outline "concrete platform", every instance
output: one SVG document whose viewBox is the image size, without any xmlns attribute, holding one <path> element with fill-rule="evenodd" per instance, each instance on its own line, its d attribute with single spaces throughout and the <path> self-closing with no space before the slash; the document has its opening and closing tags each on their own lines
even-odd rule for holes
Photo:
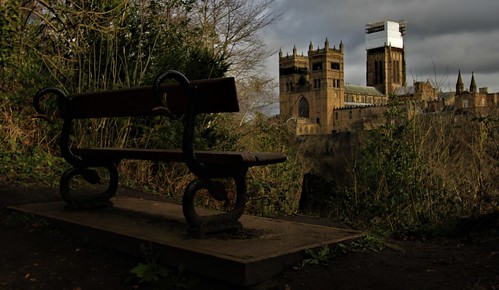
<svg viewBox="0 0 499 290">
<path fill-rule="evenodd" d="M 175 267 L 181 266 L 186 270 L 241 286 L 249 286 L 264 282 L 287 267 L 303 259 L 302 252 L 306 249 L 316 248 L 362 237 L 363 233 L 357 231 L 272 219 L 243 215 L 240 220 L 245 230 L 241 233 L 216 235 L 201 239 L 194 239 L 187 236 L 186 226 L 181 207 L 177 204 L 152 201 L 127 197 L 117 197 L 112 199 L 115 208 L 72 212 L 65 211 L 63 202 L 40 203 L 11 206 L 12 209 L 37 215 L 56 221 L 67 229 L 94 243 L 134 255 L 142 256 L 139 250 L 141 244 L 150 244 L 155 252 L 160 253 L 160 260 L 163 264 Z M 199 215 L 210 211 L 198 211 Z"/>
</svg>

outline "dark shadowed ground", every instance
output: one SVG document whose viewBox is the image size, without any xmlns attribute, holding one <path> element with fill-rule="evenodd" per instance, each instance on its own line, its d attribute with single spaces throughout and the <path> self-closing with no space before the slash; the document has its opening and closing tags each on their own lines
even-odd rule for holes
<svg viewBox="0 0 499 290">
<path fill-rule="evenodd" d="M 437 238 L 429 239 L 405 237 L 387 240 L 385 249 L 381 251 L 371 251 L 353 252 L 335 257 L 327 266 L 307 266 L 303 269 L 297 270 L 291 268 L 264 284 L 255 288 L 260 289 L 476 289 L 499 289 L 499 231 L 497 218 L 476 226 L 472 225 L 453 238 Z M 58 200 L 57 190 L 52 189 L 6 185 L 0 185 L 0 289 L 68 289 L 73 290 L 104 289 L 237 289 L 236 287 L 187 273 L 174 273 L 154 287 L 140 284 L 130 275 L 130 270 L 145 260 L 98 247 L 76 237 L 66 234 L 60 229 L 41 219 L 14 214 L 6 209 L 6 205 L 54 200 Z M 159 198 L 141 193 L 128 191 L 121 193 L 140 197 Z M 315 219 L 301 218 L 305 223 Z"/>
</svg>

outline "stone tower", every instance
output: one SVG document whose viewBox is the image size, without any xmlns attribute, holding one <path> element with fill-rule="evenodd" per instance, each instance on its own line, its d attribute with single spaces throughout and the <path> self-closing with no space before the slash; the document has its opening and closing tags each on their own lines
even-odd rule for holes
<svg viewBox="0 0 499 290">
<path fill-rule="evenodd" d="M 372 86 L 385 95 L 391 95 L 397 88 L 406 86 L 406 68 L 404 42 L 403 38 L 406 33 L 406 21 L 401 21 L 397 22 L 384 20 L 384 21 L 373 22 L 366 25 L 367 72 L 366 74 L 367 86 Z"/>
<path fill-rule="evenodd" d="M 329 40 L 325 40 L 324 47 L 315 49 L 312 43 L 310 43 L 307 56 L 297 54 L 296 46 L 293 50 L 292 55 L 283 56 L 282 50 L 279 54 L 280 115 L 291 118 L 296 118 L 297 122 L 297 135 L 331 134 L 333 127 L 333 109 L 344 106 L 344 49 L 342 41 L 338 48 L 330 46 Z"/>
</svg>

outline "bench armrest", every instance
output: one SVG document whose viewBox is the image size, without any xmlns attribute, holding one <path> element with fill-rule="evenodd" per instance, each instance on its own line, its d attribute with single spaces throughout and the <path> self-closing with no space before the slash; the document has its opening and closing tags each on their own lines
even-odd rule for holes
<svg viewBox="0 0 499 290">
<path fill-rule="evenodd" d="M 57 97 L 57 101 L 59 104 L 64 103 L 68 101 L 68 96 L 61 90 L 57 88 L 51 87 L 41 89 L 34 95 L 33 100 L 33 106 L 35 110 L 37 113 L 37 115 L 34 115 L 34 118 L 40 118 L 45 120 L 49 122 L 53 122 L 46 115 L 40 104 L 42 98 L 47 95 L 52 94 L 56 96 Z"/>
</svg>

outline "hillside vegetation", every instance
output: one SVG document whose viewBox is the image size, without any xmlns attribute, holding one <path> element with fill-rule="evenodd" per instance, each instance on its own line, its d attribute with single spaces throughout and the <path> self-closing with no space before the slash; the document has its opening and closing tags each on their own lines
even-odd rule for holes
<svg viewBox="0 0 499 290">
<path fill-rule="evenodd" d="M 343 160 L 342 178 L 330 178 L 328 155 L 311 158 L 304 154 L 310 147 L 310 140 L 296 140 L 289 121 L 248 113 L 251 107 L 273 98 L 273 87 L 269 79 L 258 75 L 258 67 L 265 55 L 257 32 L 276 20 L 275 15 L 265 14 L 270 1 L 245 2 L 241 0 L 223 1 L 89 1 L 27 1 L 11 0 L 1 5 L 0 84 L 0 182 L 44 184 L 57 187 L 59 176 L 68 166 L 58 155 L 57 139 L 62 125 L 56 118 L 54 99 L 44 101 L 47 116 L 34 116 L 32 97 L 38 89 L 48 86 L 57 87 L 70 94 L 75 93 L 149 85 L 156 75 L 169 69 L 179 70 L 192 79 L 211 78 L 232 75 L 238 76 L 238 90 L 242 110 L 240 114 L 212 114 L 199 117 L 196 133 L 196 147 L 201 149 L 285 152 L 289 158 L 285 163 L 251 170 L 248 181 L 249 199 L 247 209 L 250 214 L 273 216 L 297 213 L 304 175 L 308 172 L 322 176 L 321 189 L 316 192 L 321 201 L 321 213 L 362 228 L 375 228 L 387 231 L 434 228 L 464 216 L 477 216 L 496 212 L 498 205 L 499 126 L 497 114 L 486 118 L 465 117 L 458 115 L 420 116 L 401 125 L 388 124 L 374 131 L 356 135 L 349 152 L 340 153 Z M 79 121 L 73 139 L 74 144 L 153 148 L 178 148 L 181 140 L 181 120 L 156 118 L 111 118 Z M 122 185 L 139 188 L 155 193 L 178 198 L 192 177 L 183 164 L 168 164 L 140 161 L 126 161 L 121 164 Z M 214 200 L 204 197 L 198 203 L 212 207 L 218 207 Z"/>
</svg>

